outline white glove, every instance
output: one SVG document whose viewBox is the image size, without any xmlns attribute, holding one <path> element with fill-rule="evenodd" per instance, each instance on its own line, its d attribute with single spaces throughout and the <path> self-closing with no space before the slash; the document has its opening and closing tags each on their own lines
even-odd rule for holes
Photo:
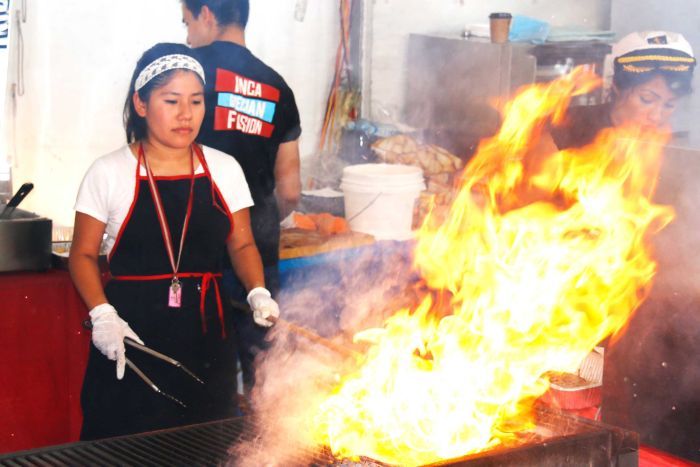
<svg viewBox="0 0 700 467">
<path fill-rule="evenodd" d="M 278 318 L 280 313 L 278 304 L 271 298 L 271 294 L 265 287 L 256 287 L 250 291 L 247 297 L 247 301 L 253 312 L 254 321 L 260 326 L 265 327 L 269 327 L 273 325 L 276 318 Z"/>
<path fill-rule="evenodd" d="M 128 337 L 137 342 L 143 345 L 143 342 L 135 333 L 124 320 L 120 318 L 115 308 L 107 303 L 103 303 L 93 308 L 89 313 L 92 325 L 92 341 L 96 348 L 110 360 L 116 360 L 117 364 L 116 369 L 117 379 L 121 380 L 124 374 L 126 361 L 125 352 L 124 338 Z"/>
</svg>

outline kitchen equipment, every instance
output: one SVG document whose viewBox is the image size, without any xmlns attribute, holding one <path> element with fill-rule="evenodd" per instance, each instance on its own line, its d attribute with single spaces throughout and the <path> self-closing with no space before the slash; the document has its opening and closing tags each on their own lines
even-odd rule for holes
<svg viewBox="0 0 700 467">
<path fill-rule="evenodd" d="M 164 361 L 182 370 L 191 377 L 201 384 L 205 383 L 182 364 L 178 361 L 138 343 L 127 337 L 124 340 L 125 344 L 135 348 Z M 154 384 L 152 380 L 145 375 L 130 359 L 126 358 L 126 365 L 131 369 L 148 385 L 157 393 L 185 408 L 188 406 L 173 396 L 163 391 Z"/>
<path fill-rule="evenodd" d="M 412 237 L 412 224 L 414 207 L 421 191 L 425 189 L 422 169 L 418 167 L 398 164 L 362 164 L 345 167 L 340 187 L 344 194 L 345 215 L 352 231 L 367 233 L 378 239 L 406 240 Z"/>
<path fill-rule="evenodd" d="M 604 349 L 601 347 L 596 347 L 582 362 L 575 376 L 579 378 L 578 383 L 570 385 L 558 384 L 554 381 L 551 381 L 550 387 L 546 393 L 542 396 L 541 400 L 549 405 L 566 410 L 578 410 L 586 408 L 600 406 L 602 399 L 602 386 L 604 361 L 603 357 Z"/>
<path fill-rule="evenodd" d="M 357 164 L 374 162 L 376 158 L 372 152 L 370 147 L 373 140 L 367 132 L 359 128 L 344 128 L 341 134 L 341 143 L 340 158 L 350 164 Z"/>
<path fill-rule="evenodd" d="M 18 190 L 15 194 L 10 200 L 0 213 L 0 219 L 3 219 L 11 217 L 12 213 L 15 209 L 32 189 L 34 187 L 32 183 L 24 183 Z"/>
<path fill-rule="evenodd" d="M 323 188 L 314 190 L 302 190 L 301 197 L 297 210 L 306 213 L 315 213 L 326 212 L 339 217 L 344 217 L 344 212 L 343 193 L 334 190 L 330 188 Z"/>
<path fill-rule="evenodd" d="M 548 404 L 566 410 L 578 410 L 591 407 L 596 407 L 600 405 L 602 400 L 602 383 L 585 380 L 587 382 L 574 386 L 568 386 L 552 382 L 548 391 L 542 396 L 542 400 Z"/>
<path fill-rule="evenodd" d="M 37 271 L 49 269 L 51 265 L 52 241 L 52 220 L 36 215 L 36 214 L 18 209 L 13 211 L 10 219 L 0 219 L 0 272 L 31 270 Z"/>
<path fill-rule="evenodd" d="M 500 126 L 501 116 L 498 110 L 520 87 L 534 81 L 536 69 L 536 59 L 530 52 L 532 44 L 510 42 L 503 44 L 495 44 L 480 38 L 466 39 L 450 34 L 410 34 L 406 59 L 405 83 L 403 112 L 398 119 L 422 133 L 421 140 L 435 144 L 461 156 L 470 156 L 475 150 L 480 140 L 495 133 Z"/>
<path fill-rule="evenodd" d="M 204 384 L 204 382 L 180 362 L 170 357 L 152 349 L 125 336 L 123 343 L 148 354 L 180 369 L 200 384 Z M 147 377 L 145 373 L 136 366 L 130 359 L 126 358 L 126 365 L 133 371 L 149 386 L 157 393 L 185 408 L 188 407 L 183 402 L 158 388 L 151 379 Z M 90 320 L 83 321 L 83 327 L 87 329 L 92 329 L 92 324 Z"/>
<path fill-rule="evenodd" d="M 572 71 L 576 66 L 582 66 L 589 71 L 603 77 L 605 57 L 611 52 L 611 45 L 607 43 L 598 41 L 569 41 L 567 42 L 546 43 L 534 46 L 530 52 L 536 57 L 537 65 L 535 82 L 548 82 L 565 75 Z M 572 105 L 594 105 L 602 103 L 604 98 L 602 86 L 586 94 L 572 97 Z"/>
<path fill-rule="evenodd" d="M 359 361 L 362 357 L 361 354 L 347 347 L 337 344 L 329 339 L 327 339 L 308 329 L 278 317 L 270 316 L 268 320 L 283 327 L 287 330 L 300 336 L 304 337 L 310 341 L 318 344 L 336 352 L 346 357 L 352 357 Z M 229 301 L 235 309 L 247 313 L 252 313 L 250 307 L 243 303 L 233 300 Z"/>
<path fill-rule="evenodd" d="M 129 338 L 125 338 L 125 343 L 128 345 L 164 361 L 182 370 L 191 377 L 202 385 L 204 382 L 180 362 L 168 356 L 154 350 Z M 132 367 L 135 368 L 135 365 Z"/>
<path fill-rule="evenodd" d="M 351 465 L 384 466 L 385 464 L 365 458 L 352 462 L 335 459 L 327 448 L 294 447 L 288 439 L 266 439 L 260 437 L 265 418 L 239 417 L 230 419 L 101 440 L 76 443 L 8 454 L 0 457 L 0 466 L 88 465 L 239 465 L 241 449 L 252 455 L 259 454 L 259 462 L 251 465 L 264 465 L 265 453 L 279 454 L 276 448 L 284 448 L 284 459 L 275 459 L 275 465 L 315 466 L 328 465 L 332 466 Z M 497 465 L 501 467 L 579 465 L 632 466 L 638 463 L 638 436 L 632 432 L 559 412 L 537 408 L 537 425 L 528 437 L 517 441 L 518 445 L 493 449 L 461 458 L 444 461 L 435 465 L 481 467 Z"/>
<path fill-rule="evenodd" d="M 0 205 L 0 272 L 27 270 L 44 270 L 50 268 L 51 262 L 52 221 L 30 212 L 15 209 L 33 188 L 33 183 L 24 183 L 6 205 Z"/>
</svg>

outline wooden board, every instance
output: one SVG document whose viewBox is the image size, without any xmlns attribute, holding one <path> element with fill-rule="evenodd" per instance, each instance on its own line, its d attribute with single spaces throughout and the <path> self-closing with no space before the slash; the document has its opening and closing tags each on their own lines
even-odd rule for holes
<svg viewBox="0 0 700 467">
<path fill-rule="evenodd" d="M 350 248 L 370 244 L 374 242 L 374 237 L 365 233 L 354 232 L 325 236 L 316 231 L 307 230 L 294 228 L 295 229 L 283 229 L 281 233 L 280 242 L 280 259 L 288 259 L 306 256 L 310 256 L 328 252 L 344 248 Z"/>
</svg>

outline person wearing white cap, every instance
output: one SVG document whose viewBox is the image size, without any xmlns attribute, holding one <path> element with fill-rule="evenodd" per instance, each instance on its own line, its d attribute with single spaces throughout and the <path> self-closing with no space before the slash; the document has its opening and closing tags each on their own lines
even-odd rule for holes
<svg viewBox="0 0 700 467">
<path fill-rule="evenodd" d="M 600 414 L 603 422 L 639 433 L 641 443 L 700 463 L 700 431 L 698 425 L 700 414 L 700 368 L 697 357 L 698 335 L 697 319 L 685 319 L 683 313 L 667 300 L 647 301 L 629 322 L 627 330 L 611 346 L 606 344 L 603 382 L 603 397 Z M 681 99 L 692 92 L 691 83 L 696 62 L 691 46 L 681 34 L 660 31 L 630 33 L 612 47 L 613 72 L 610 102 L 598 105 L 569 107 L 563 123 L 551 126 L 543 135 L 543 143 L 530 155 L 529 170 L 535 172 L 541 168 L 541 161 L 554 151 L 585 146 L 593 142 L 600 130 L 626 125 L 669 130 L 669 120 Z M 697 307 L 691 302 L 686 311 L 696 316 Z"/>
<path fill-rule="evenodd" d="M 696 62 L 690 45 L 680 33 L 654 31 L 633 33 L 626 36 L 613 46 L 612 52 L 614 60 L 612 121 L 616 124 L 634 122 L 643 125 L 664 126 L 676 107 L 677 99 L 690 93 L 692 76 Z"/>
<path fill-rule="evenodd" d="M 634 124 L 644 127 L 668 128 L 670 117 L 676 109 L 680 99 L 692 92 L 691 83 L 696 62 L 692 48 L 686 39 L 679 33 L 659 31 L 633 32 L 612 46 L 612 54 L 614 69 L 610 102 L 601 105 L 572 108 L 564 124 L 559 127 L 552 128 L 551 132 L 556 146 L 560 149 L 579 147 L 591 142 L 600 130 L 607 127 L 629 124 Z"/>
</svg>

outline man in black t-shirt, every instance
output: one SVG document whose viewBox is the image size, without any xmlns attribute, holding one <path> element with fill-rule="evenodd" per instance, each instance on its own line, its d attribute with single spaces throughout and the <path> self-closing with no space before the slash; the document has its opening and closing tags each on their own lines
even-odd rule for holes
<svg viewBox="0 0 700 467">
<path fill-rule="evenodd" d="M 249 0 L 182 0 L 183 19 L 188 31 L 187 43 L 196 49 L 198 58 L 204 67 L 206 80 L 205 91 L 206 113 L 198 139 L 200 143 L 223 151 L 233 156 L 240 164 L 245 174 L 254 202 L 250 212 L 252 229 L 265 269 L 266 286 L 274 296 L 279 289 L 278 265 L 279 257 L 280 217 L 290 212 L 300 197 L 299 149 L 298 142 L 301 131 L 299 114 L 292 91 L 280 75 L 250 52 L 245 45 L 245 29 L 249 14 Z M 252 361 L 255 353 L 264 347 L 264 329 L 254 325 L 250 315 L 238 312 L 236 324 L 240 358 L 243 370 L 245 387 L 249 389 L 253 382 Z M 224 272 L 224 283 L 232 299 L 237 302 L 245 301 L 245 290 L 231 270 Z"/>
</svg>

